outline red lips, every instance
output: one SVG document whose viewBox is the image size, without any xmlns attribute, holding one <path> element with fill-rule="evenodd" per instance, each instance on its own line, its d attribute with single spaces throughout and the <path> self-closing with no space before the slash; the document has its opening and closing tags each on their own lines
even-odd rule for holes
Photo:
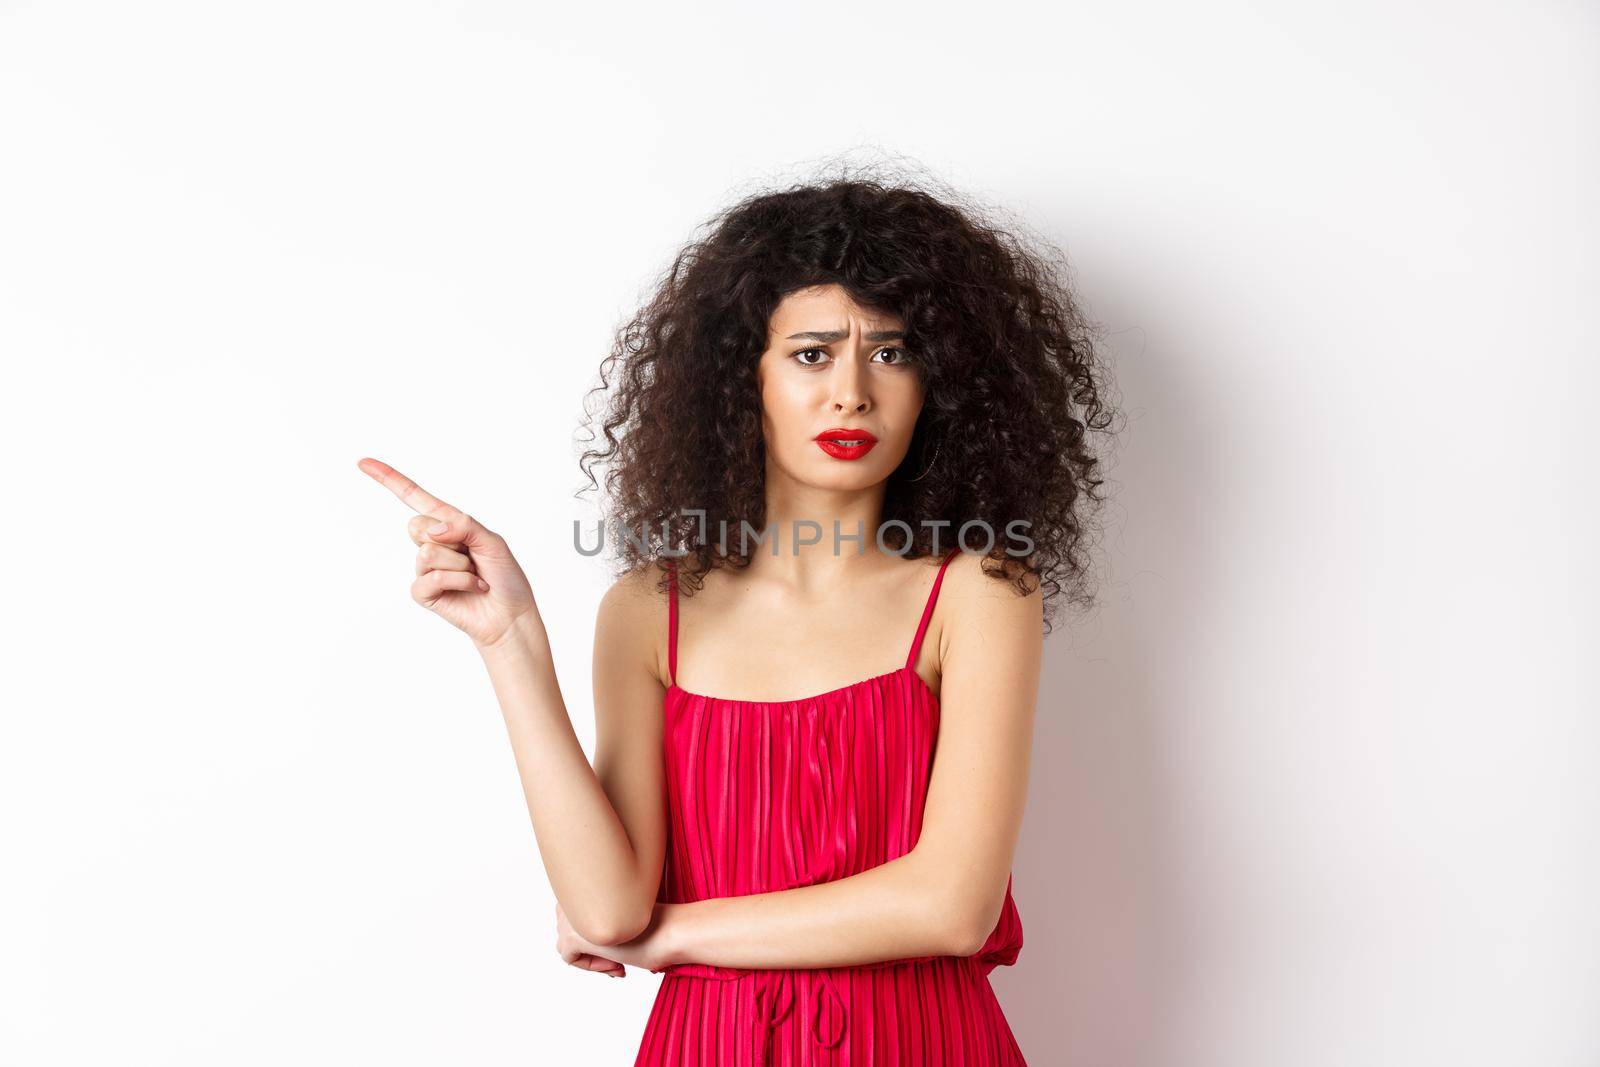
<svg viewBox="0 0 1600 1067">
<path fill-rule="evenodd" d="M 852 460 L 860 458 L 872 449 L 877 442 L 876 436 L 863 429 L 831 428 L 817 435 L 814 439 L 820 448 L 829 455 L 837 459 Z"/>
</svg>

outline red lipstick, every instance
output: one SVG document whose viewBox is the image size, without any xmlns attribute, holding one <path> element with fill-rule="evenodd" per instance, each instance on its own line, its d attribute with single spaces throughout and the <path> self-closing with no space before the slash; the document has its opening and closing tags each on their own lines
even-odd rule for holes
<svg viewBox="0 0 1600 1067">
<path fill-rule="evenodd" d="M 814 439 L 822 450 L 836 459 L 847 460 L 859 459 L 872 449 L 878 441 L 874 434 L 862 429 L 831 428 L 817 435 Z"/>
</svg>

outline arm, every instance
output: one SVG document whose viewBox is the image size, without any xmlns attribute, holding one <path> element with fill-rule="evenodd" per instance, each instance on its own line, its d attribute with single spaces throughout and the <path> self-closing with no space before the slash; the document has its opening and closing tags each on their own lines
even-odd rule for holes
<svg viewBox="0 0 1600 1067">
<path fill-rule="evenodd" d="M 595 659 L 597 759 L 592 769 L 574 730 L 559 687 L 547 634 L 528 580 L 503 539 L 467 514 L 433 496 L 387 464 L 364 456 L 357 466 L 415 510 L 406 530 L 419 549 L 412 598 L 470 636 L 483 659 L 501 706 L 543 863 L 559 905 L 575 930 L 595 939 L 631 938 L 646 927 L 660 883 L 665 843 L 660 712 L 664 689 L 658 680 L 663 612 L 650 586 L 650 568 L 641 568 L 614 584 L 604 597 L 598 617 Z"/>
<path fill-rule="evenodd" d="M 479 649 L 502 709 L 542 861 L 558 903 L 576 932 L 598 945 L 635 938 L 649 923 L 660 884 L 666 837 L 661 742 L 662 686 L 651 663 L 661 640 L 647 625 L 660 612 L 649 604 L 647 567 L 625 577 L 606 591 L 597 614 L 593 671 L 596 723 L 596 757 L 592 768 L 574 731 L 560 691 L 543 626 L 537 619 L 513 629 L 504 640 Z"/>
<path fill-rule="evenodd" d="M 782 891 L 659 906 L 654 927 L 635 943 L 606 953 L 610 958 L 654 969 L 679 962 L 754 968 L 804 968 L 853 965 L 927 955 L 970 955 L 978 950 L 999 918 L 1025 805 L 1042 648 L 1042 595 L 1036 587 L 1027 597 L 979 571 L 980 558 L 964 554 L 951 564 L 936 613 L 946 616 L 939 628 L 942 670 L 940 727 L 921 834 L 912 852 L 867 871 L 834 881 Z"/>
</svg>

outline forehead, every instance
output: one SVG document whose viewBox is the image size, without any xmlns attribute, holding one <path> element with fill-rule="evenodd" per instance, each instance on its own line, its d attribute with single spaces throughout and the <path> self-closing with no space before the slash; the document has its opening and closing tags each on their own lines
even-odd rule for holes
<svg viewBox="0 0 1600 1067">
<path fill-rule="evenodd" d="M 824 285 L 795 291 L 785 295 L 774 310 L 769 323 L 770 333 L 780 337 L 803 330 L 820 331 L 851 328 L 852 323 L 859 323 L 863 331 L 904 327 L 903 319 L 891 312 L 868 307 L 855 302 L 840 285 Z"/>
</svg>

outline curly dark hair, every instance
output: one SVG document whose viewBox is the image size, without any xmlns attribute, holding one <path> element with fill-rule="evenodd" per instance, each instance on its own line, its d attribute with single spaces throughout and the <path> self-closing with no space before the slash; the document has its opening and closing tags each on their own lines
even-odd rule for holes
<svg viewBox="0 0 1600 1067">
<path fill-rule="evenodd" d="M 763 528 L 765 451 L 756 364 L 768 345 L 769 318 L 785 294 L 814 285 L 837 284 L 864 307 L 895 313 L 906 323 L 905 344 L 921 375 L 926 397 L 905 461 L 889 478 L 880 521 L 903 520 L 915 531 L 905 557 L 930 555 L 932 532 L 923 521 L 945 520 L 942 545 L 969 520 L 986 520 L 997 539 L 984 568 L 1024 593 L 1043 585 L 1046 603 L 1065 591 L 1068 600 L 1090 605 L 1089 558 L 1091 514 L 1102 501 L 1101 464 L 1087 435 L 1111 426 L 1107 376 L 1092 327 L 1073 298 L 1065 258 L 1045 240 L 1019 238 L 1020 223 L 1003 229 L 963 197 L 943 188 L 937 196 L 921 188 L 939 182 L 843 175 L 746 195 L 708 220 L 656 281 L 647 302 L 619 330 L 590 397 L 611 387 L 607 374 L 621 361 L 601 426 L 608 447 L 583 451 L 578 463 L 594 489 L 593 464 L 606 460 L 612 522 L 631 532 L 662 531 L 622 542 L 620 574 L 653 559 L 666 585 L 664 549 L 687 550 L 677 561 L 683 590 L 690 593 L 714 566 L 749 566 L 738 549 L 740 522 Z M 1014 520 L 1027 520 L 1031 555 L 1009 555 L 1004 531 Z M 730 548 L 719 547 L 716 531 L 725 520 Z M 584 426 L 595 417 L 586 397 Z M 683 509 L 704 509 L 702 522 Z"/>
</svg>

